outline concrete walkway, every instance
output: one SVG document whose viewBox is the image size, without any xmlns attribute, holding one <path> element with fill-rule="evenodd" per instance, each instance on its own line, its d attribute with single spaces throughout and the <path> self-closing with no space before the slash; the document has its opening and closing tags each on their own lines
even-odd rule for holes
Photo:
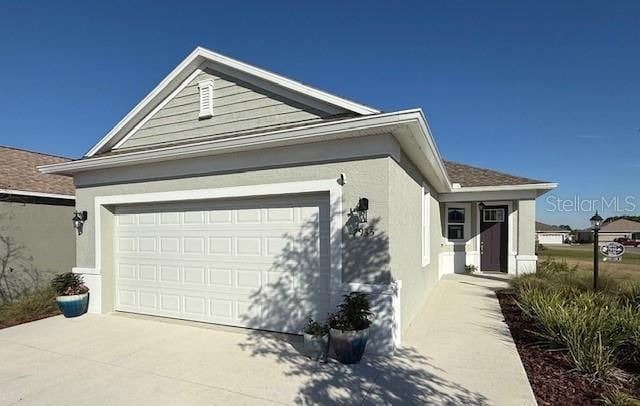
<svg viewBox="0 0 640 406">
<path fill-rule="evenodd" d="M 441 281 L 432 294 L 423 313 L 405 335 L 405 345 L 392 357 L 366 357 L 360 365 L 347 366 L 332 362 L 325 365 L 313 363 L 300 354 L 301 340 L 295 337 L 224 328 L 200 324 L 117 314 L 104 316 L 88 315 L 75 319 L 56 317 L 0 330 L 0 404 L 98 405 L 103 404 L 228 404 L 358 404 L 531 405 L 535 401 L 492 289 L 505 285 L 503 281 L 481 277 L 458 276 Z"/>
</svg>

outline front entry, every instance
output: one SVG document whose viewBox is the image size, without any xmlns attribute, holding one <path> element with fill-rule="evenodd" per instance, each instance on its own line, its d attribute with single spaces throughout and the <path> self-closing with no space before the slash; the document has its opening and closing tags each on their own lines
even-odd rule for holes
<svg viewBox="0 0 640 406">
<path fill-rule="evenodd" d="M 507 219 L 508 213 L 508 206 L 486 206 L 480 210 L 480 241 L 481 271 L 492 271 L 507 272 L 507 257 L 508 235 Z"/>
</svg>

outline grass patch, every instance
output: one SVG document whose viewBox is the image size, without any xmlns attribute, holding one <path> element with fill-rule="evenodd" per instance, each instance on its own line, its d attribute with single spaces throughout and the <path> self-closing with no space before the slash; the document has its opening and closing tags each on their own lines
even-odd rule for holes
<svg viewBox="0 0 640 406">
<path fill-rule="evenodd" d="M 623 392 L 618 389 L 614 389 L 609 392 L 603 397 L 602 402 L 604 405 L 611 406 L 640 406 L 640 401 L 636 399 L 630 395 Z"/>
<path fill-rule="evenodd" d="M 56 293 L 51 287 L 46 287 L 27 294 L 11 302 L 0 305 L 0 328 L 4 328 L 60 314 L 55 301 Z"/>
</svg>

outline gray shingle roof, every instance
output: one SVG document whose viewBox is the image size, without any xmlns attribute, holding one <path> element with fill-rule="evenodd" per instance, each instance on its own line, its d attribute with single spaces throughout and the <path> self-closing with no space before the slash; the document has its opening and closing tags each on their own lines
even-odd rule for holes
<svg viewBox="0 0 640 406">
<path fill-rule="evenodd" d="M 569 232 L 569 230 L 567 230 L 551 225 L 539 222 L 536 221 L 535 224 L 536 228 L 536 232 Z"/>
<path fill-rule="evenodd" d="M 29 151 L 4 146 L 0 146 L 0 189 L 46 193 L 66 195 L 75 195 L 75 190 L 72 177 L 40 173 L 36 168 L 41 165 L 52 164 L 70 161 L 70 159 Z"/>
<path fill-rule="evenodd" d="M 600 232 L 632 232 L 630 233 L 640 232 L 640 222 L 638 222 L 626 219 L 620 219 L 609 222 L 605 225 L 601 227 Z"/>
<path fill-rule="evenodd" d="M 454 162 L 444 160 L 444 164 L 451 183 L 458 183 L 463 187 L 486 186 L 495 186 L 518 185 L 527 184 L 546 183 L 548 182 L 508 174 L 488 169 L 480 168 Z"/>
</svg>

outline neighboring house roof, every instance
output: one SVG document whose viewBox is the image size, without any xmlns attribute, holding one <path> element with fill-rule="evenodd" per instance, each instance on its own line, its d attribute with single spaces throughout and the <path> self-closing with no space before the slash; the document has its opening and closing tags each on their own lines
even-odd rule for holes
<svg viewBox="0 0 640 406">
<path fill-rule="evenodd" d="M 569 233 L 570 231 L 565 229 L 539 222 L 536 221 L 535 226 L 536 224 L 536 232 L 543 232 L 541 233 L 548 232 L 556 232 Z"/>
<path fill-rule="evenodd" d="M 601 227 L 600 232 L 614 232 L 635 233 L 640 232 L 640 222 L 638 222 L 626 219 L 620 219 L 609 222 L 605 225 Z"/>
<path fill-rule="evenodd" d="M 547 183 L 547 182 L 508 174 L 488 169 L 481 168 L 444 160 L 444 164 L 448 174 L 449 178 L 452 183 L 458 183 L 463 187 L 494 186 L 517 185 Z"/>
<path fill-rule="evenodd" d="M 0 146 L 0 193 L 6 194 L 25 195 L 48 197 L 73 198 L 75 194 L 75 190 L 72 178 L 59 175 L 42 173 L 38 171 L 37 166 L 61 163 L 70 161 L 70 159 L 61 157 L 4 146 Z"/>
</svg>

